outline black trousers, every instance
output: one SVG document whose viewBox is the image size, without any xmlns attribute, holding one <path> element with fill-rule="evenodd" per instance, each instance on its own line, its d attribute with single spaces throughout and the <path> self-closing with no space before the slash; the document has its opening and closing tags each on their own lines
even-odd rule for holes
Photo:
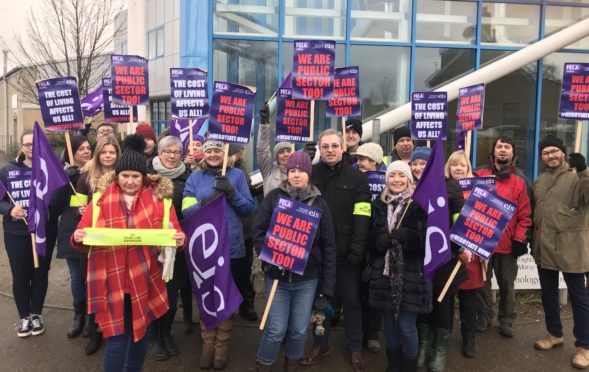
<svg viewBox="0 0 589 372">
<path fill-rule="evenodd" d="M 365 343 L 369 340 L 378 340 L 378 332 L 380 331 L 383 320 L 383 310 L 381 309 L 374 308 L 369 305 L 369 292 L 368 283 L 363 282 L 361 285 L 362 316 L 363 322 L 363 342 Z"/>
<path fill-rule="evenodd" d="M 418 323 L 423 323 L 435 328 L 439 328 L 451 331 L 453 327 L 454 307 L 455 293 L 448 291 L 441 302 L 437 302 L 438 294 L 435 290 L 432 298 L 433 310 L 429 313 L 422 313 L 418 315 L 417 320 Z"/>
<path fill-rule="evenodd" d="M 240 306 L 240 310 L 245 310 L 250 307 L 254 306 L 255 293 L 251 281 L 251 270 L 253 258 L 253 240 L 246 240 L 246 256 L 242 258 L 231 259 L 231 272 L 236 285 L 243 298 L 243 302 Z"/>
<path fill-rule="evenodd" d="M 459 306 L 461 325 L 461 331 L 463 337 L 473 336 L 476 332 L 476 324 L 477 314 L 479 313 L 480 305 L 479 293 L 484 289 L 481 288 L 475 288 L 477 289 L 461 290 L 458 291 Z"/>
<path fill-rule="evenodd" d="M 13 282 L 12 288 L 15 301 L 20 319 L 27 317 L 31 314 L 42 314 L 43 307 L 48 285 L 48 274 L 57 236 L 47 236 L 46 245 L 46 257 L 39 256 L 39 268 L 35 269 L 33 260 L 31 235 L 15 235 L 8 232 L 4 232 L 4 241 L 8 256 L 12 274 Z"/>
</svg>

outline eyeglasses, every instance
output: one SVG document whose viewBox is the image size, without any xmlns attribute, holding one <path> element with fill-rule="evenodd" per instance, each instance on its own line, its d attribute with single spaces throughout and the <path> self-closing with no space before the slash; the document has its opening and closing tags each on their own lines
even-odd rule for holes
<svg viewBox="0 0 589 372">
<path fill-rule="evenodd" d="M 552 149 L 554 150 L 546 151 L 541 152 L 541 156 L 544 158 L 546 158 L 552 155 L 554 155 L 560 152 L 562 150 L 558 149 Z"/>
<path fill-rule="evenodd" d="M 33 144 L 31 143 L 25 143 L 21 145 L 24 148 L 29 149 L 33 147 Z"/>
<path fill-rule="evenodd" d="M 180 156 L 181 154 L 181 152 L 179 151 L 173 151 L 167 150 L 163 150 L 163 153 L 169 156 L 173 155 L 176 156 Z"/>
<path fill-rule="evenodd" d="M 330 148 L 335 150 L 336 149 L 340 148 L 341 145 L 339 144 L 333 144 L 331 145 L 327 144 L 323 144 L 322 146 L 321 144 L 321 149 L 324 150 L 329 150 Z"/>
</svg>

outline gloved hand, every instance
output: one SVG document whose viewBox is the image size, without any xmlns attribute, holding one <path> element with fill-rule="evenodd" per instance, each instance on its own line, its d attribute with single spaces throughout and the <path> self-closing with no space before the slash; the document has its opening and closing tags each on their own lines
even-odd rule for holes
<svg viewBox="0 0 589 372">
<path fill-rule="evenodd" d="M 406 240 L 406 236 L 403 230 L 397 229 L 392 231 L 391 231 L 390 235 L 391 239 L 393 239 L 400 243 L 401 245 L 405 244 Z"/>
<path fill-rule="evenodd" d="M 270 110 L 269 106 L 267 102 L 265 102 L 259 112 L 260 116 L 260 122 L 261 124 L 265 124 L 269 123 L 270 114 Z"/>
<path fill-rule="evenodd" d="M 213 188 L 224 193 L 228 199 L 232 199 L 233 198 L 235 194 L 235 190 L 233 186 L 232 186 L 226 176 L 216 176 L 216 182 L 214 187 Z"/>
<path fill-rule="evenodd" d="M 569 156 L 569 163 L 571 167 L 575 168 L 577 172 L 581 172 L 587 169 L 586 159 L 585 158 L 582 154 L 578 153 L 571 153 Z"/>
<path fill-rule="evenodd" d="M 166 283 L 173 279 L 174 263 L 175 261 L 176 247 L 165 246 L 167 247 L 161 247 L 160 255 L 158 257 L 158 261 L 162 263 L 163 267 L 162 278 Z"/>
<path fill-rule="evenodd" d="M 78 167 L 73 165 L 65 168 L 67 176 L 71 180 L 76 176 L 80 174 L 80 171 Z"/>
<path fill-rule="evenodd" d="M 312 141 L 310 141 L 305 144 L 303 148 L 303 151 L 307 153 L 312 161 L 313 161 L 314 158 L 317 150 L 316 145 L 317 145 L 316 142 Z"/>
<path fill-rule="evenodd" d="M 512 243 L 512 250 L 511 255 L 516 258 L 518 258 L 528 252 L 527 244 L 526 240 L 522 242 L 514 240 Z"/>
</svg>

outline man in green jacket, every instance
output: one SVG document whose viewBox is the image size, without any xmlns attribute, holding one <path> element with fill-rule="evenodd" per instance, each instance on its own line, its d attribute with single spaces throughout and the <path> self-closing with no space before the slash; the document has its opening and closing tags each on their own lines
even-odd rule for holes
<svg viewBox="0 0 589 372">
<path fill-rule="evenodd" d="M 568 289 L 572 304 L 576 352 L 572 360 L 572 365 L 577 368 L 589 368 L 589 295 L 585 288 L 585 273 L 589 271 L 589 175 L 585 158 L 579 153 L 573 153 L 569 155 L 570 167 L 566 160 L 566 147 L 561 139 L 548 135 L 539 144 L 539 152 L 546 169 L 531 186 L 534 202 L 534 229 L 532 245 L 532 253 L 538 268 L 546 326 L 548 333 L 545 337 L 535 343 L 535 348 L 545 351 L 564 343 L 562 324 L 560 318 L 558 290 L 559 272 L 562 272 Z"/>
</svg>

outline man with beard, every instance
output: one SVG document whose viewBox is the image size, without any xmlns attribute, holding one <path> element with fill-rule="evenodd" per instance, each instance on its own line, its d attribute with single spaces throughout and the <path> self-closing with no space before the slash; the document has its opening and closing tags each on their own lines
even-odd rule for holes
<svg viewBox="0 0 589 372">
<path fill-rule="evenodd" d="M 414 147 L 414 143 L 411 137 L 411 132 L 410 128 L 406 126 L 401 126 L 403 127 L 399 127 L 393 132 L 394 144 L 395 149 L 391 152 L 391 158 L 389 164 L 397 160 L 401 160 L 409 164 Z"/>
<path fill-rule="evenodd" d="M 559 272 L 562 272 L 570 296 L 573 316 L 573 332 L 576 350 L 572 360 L 572 366 L 581 369 L 589 367 L 589 295 L 585 289 L 585 273 L 589 271 L 589 215 L 588 211 L 589 191 L 589 175 L 585 158 L 579 153 L 570 154 L 570 163 L 565 162 L 566 150 L 562 140 L 549 135 L 540 142 L 538 150 L 546 169 L 537 179 L 532 186 L 534 205 L 534 230 L 532 244 L 532 252 L 538 268 L 541 290 L 542 302 L 548 334 L 542 339 L 535 343 L 534 348 L 545 351 L 564 344 L 563 331 L 560 315 L 558 286 L 559 282 Z"/>
<path fill-rule="evenodd" d="M 356 152 L 359 146 L 363 144 L 361 138 L 363 133 L 363 129 L 361 120 L 355 118 L 351 118 L 346 121 L 345 127 L 346 139 L 346 147 L 344 156 L 347 162 L 353 165 L 357 162 L 357 157 L 352 155 Z"/>
<path fill-rule="evenodd" d="M 514 282 L 517 275 L 517 258 L 527 253 L 527 230 L 531 225 L 531 209 L 525 179 L 516 172 L 515 165 L 515 149 L 512 139 L 505 137 L 499 137 L 494 142 L 493 149 L 488 168 L 476 172 L 478 176 L 495 176 L 498 195 L 516 204 L 517 208 L 502 236 L 489 262 L 488 271 L 490 279 L 492 270 L 495 274 L 499 288 L 500 298 L 499 302 L 498 317 L 500 325 L 499 330 L 500 334 L 505 337 L 514 337 L 513 324 L 516 316 L 515 307 L 515 297 Z M 480 322 L 483 331 L 493 320 L 493 313 L 490 307 L 491 289 L 491 280 L 486 280 L 483 292 L 483 300 L 481 306 Z"/>
</svg>

